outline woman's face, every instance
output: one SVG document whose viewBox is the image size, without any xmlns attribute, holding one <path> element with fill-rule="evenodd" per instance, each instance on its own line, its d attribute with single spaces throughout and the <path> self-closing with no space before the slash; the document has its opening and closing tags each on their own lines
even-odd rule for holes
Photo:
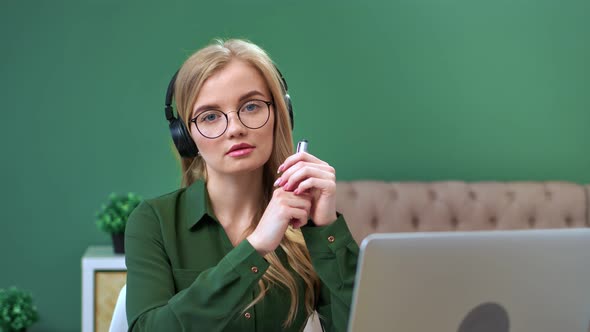
<svg viewBox="0 0 590 332">
<path fill-rule="evenodd" d="M 272 98 L 264 78 L 258 70 L 246 62 L 234 59 L 228 63 L 225 67 L 207 79 L 198 94 L 189 119 L 197 119 L 190 126 L 191 135 L 197 146 L 206 164 L 208 175 L 227 175 L 253 171 L 263 166 L 270 157 L 273 145 L 274 105 L 267 106 L 266 102 L 271 102 Z M 225 118 L 221 112 L 227 114 L 227 129 L 218 138 L 208 138 L 203 135 L 214 136 L 224 128 Z M 248 128 L 259 126 L 261 116 L 265 119 L 268 112 L 268 119 L 261 128 L 254 129 Z M 248 126 L 241 122 L 238 116 L 239 109 L 241 118 Z"/>
</svg>

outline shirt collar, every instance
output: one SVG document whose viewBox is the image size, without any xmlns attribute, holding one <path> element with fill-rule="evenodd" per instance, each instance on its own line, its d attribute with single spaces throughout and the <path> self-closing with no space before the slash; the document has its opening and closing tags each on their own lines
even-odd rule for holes
<svg viewBox="0 0 590 332">
<path fill-rule="evenodd" d="M 202 180 L 195 180 L 192 184 L 187 187 L 183 195 L 179 209 L 181 219 L 188 229 L 190 229 L 198 223 L 207 214 L 213 217 L 213 214 L 208 203 L 208 195 L 205 184 Z"/>
</svg>

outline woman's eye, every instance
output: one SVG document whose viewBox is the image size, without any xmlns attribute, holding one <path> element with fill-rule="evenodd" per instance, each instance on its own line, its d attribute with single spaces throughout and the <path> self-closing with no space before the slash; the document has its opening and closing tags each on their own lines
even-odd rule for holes
<svg viewBox="0 0 590 332">
<path fill-rule="evenodd" d="M 218 120 L 219 115 L 215 113 L 207 113 L 209 114 L 204 114 L 199 117 L 200 118 L 200 122 L 211 122 L 216 120 L 217 118 Z"/>
<path fill-rule="evenodd" d="M 253 111 L 257 109 L 257 105 L 253 104 L 248 104 L 250 105 L 246 105 L 246 110 L 249 111 Z"/>
<path fill-rule="evenodd" d="M 243 111 L 248 112 L 252 112 L 256 111 L 260 109 L 260 105 L 258 103 L 254 102 L 251 102 L 247 104 L 242 108 Z"/>
</svg>

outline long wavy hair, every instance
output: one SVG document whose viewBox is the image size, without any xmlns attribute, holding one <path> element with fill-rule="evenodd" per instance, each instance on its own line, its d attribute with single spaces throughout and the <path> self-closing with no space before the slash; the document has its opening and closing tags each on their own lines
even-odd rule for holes
<svg viewBox="0 0 590 332">
<path fill-rule="evenodd" d="M 175 84 L 175 101 L 179 116 L 187 127 L 190 128 L 188 121 L 197 96 L 205 80 L 225 67 L 234 59 L 245 61 L 257 69 L 262 75 L 273 97 L 275 117 L 273 146 L 270 158 L 263 166 L 263 197 L 259 198 L 262 202 L 249 227 L 243 235 L 242 240 L 254 231 L 270 200 L 274 189 L 273 184 L 277 177 L 278 166 L 293 152 L 291 126 L 286 104 L 283 96 L 285 92 L 278 72 L 272 61 L 265 51 L 258 46 L 248 41 L 236 39 L 218 40 L 193 54 L 186 60 L 180 69 Z M 312 315 L 319 290 L 319 279 L 312 266 L 311 259 L 300 230 L 289 227 L 280 245 L 287 254 L 289 265 L 305 282 L 305 307 L 307 316 Z M 260 292 L 256 298 L 244 308 L 244 312 L 263 299 L 269 287 L 284 286 L 290 293 L 291 301 L 288 314 L 284 322 L 284 326 L 290 326 L 296 317 L 299 303 L 297 282 L 275 253 L 271 252 L 264 257 L 271 264 L 259 282 Z M 207 180 L 206 166 L 204 160 L 198 156 L 193 158 L 182 158 L 177 154 L 181 162 L 183 188 L 188 186 L 198 179 Z"/>
</svg>

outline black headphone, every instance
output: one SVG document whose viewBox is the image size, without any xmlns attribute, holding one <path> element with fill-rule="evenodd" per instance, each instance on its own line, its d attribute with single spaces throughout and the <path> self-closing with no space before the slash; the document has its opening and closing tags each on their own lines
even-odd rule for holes
<svg viewBox="0 0 590 332">
<path fill-rule="evenodd" d="M 173 111 L 172 103 L 174 92 L 175 81 L 179 71 L 177 71 L 172 78 L 168 85 L 165 102 L 165 114 L 166 118 L 169 122 L 169 126 L 173 141 L 181 157 L 188 158 L 195 158 L 198 154 L 198 149 L 191 136 L 190 133 L 182 120 L 174 116 Z M 294 123 L 292 105 L 290 97 L 288 93 L 288 88 L 287 83 L 279 69 L 275 65 L 275 68 L 280 76 L 285 103 L 287 107 L 290 119 L 291 129 L 294 129 Z"/>
</svg>

